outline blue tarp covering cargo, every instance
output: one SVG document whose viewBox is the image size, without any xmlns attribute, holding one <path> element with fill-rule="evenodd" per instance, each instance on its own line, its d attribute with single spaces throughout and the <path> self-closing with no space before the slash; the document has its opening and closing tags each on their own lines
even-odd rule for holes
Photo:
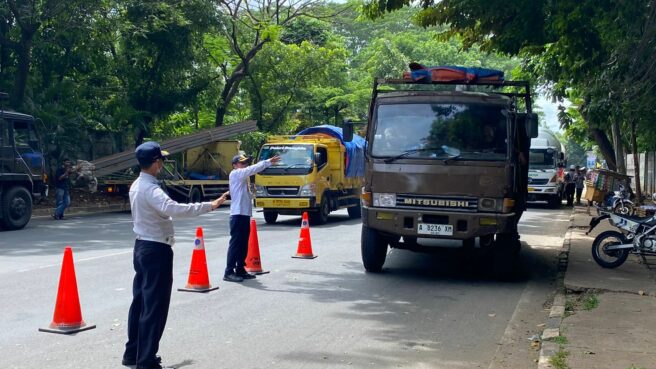
<svg viewBox="0 0 656 369">
<path fill-rule="evenodd" d="M 348 177 L 364 177 L 365 159 L 364 155 L 366 147 L 366 140 L 360 136 L 354 134 L 352 142 L 344 142 L 342 128 L 330 125 L 320 125 L 322 126 L 311 127 L 301 131 L 297 135 L 308 135 L 321 134 L 330 136 L 339 139 L 345 147 L 346 151 L 347 162 L 345 175 Z"/>
<path fill-rule="evenodd" d="M 409 79 L 416 82 L 428 83 L 433 82 L 500 82 L 504 80 L 504 72 L 498 70 L 473 67 L 447 66 L 437 66 L 429 67 L 416 63 L 410 63 L 411 72 L 404 72 L 404 79 Z"/>
</svg>

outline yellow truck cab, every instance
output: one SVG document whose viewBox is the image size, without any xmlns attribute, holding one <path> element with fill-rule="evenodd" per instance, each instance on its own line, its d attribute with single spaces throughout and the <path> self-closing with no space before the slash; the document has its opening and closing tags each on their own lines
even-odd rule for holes
<svg viewBox="0 0 656 369">
<path fill-rule="evenodd" d="M 361 217 L 360 204 L 360 193 L 363 182 L 363 170 L 352 171 L 354 175 L 349 175 L 347 168 L 350 159 L 347 150 L 340 139 L 323 134 L 314 134 L 304 135 L 300 134 L 293 136 L 271 136 L 260 150 L 259 159 L 265 160 L 276 155 L 281 156 L 281 161 L 255 176 L 255 206 L 263 209 L 266 223 L 275 223 L 279 214 L 288 215 L 299 215 L 307 211 L 313 224 L 323 224 L 327 222 L 329 212 L 346 207 L 350 218 L 357 218 Z"/>
</svg>

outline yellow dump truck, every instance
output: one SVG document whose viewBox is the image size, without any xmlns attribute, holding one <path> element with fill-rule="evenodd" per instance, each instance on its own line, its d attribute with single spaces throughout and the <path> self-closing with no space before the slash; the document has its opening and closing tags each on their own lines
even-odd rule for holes
<svg viewBox="0 0 656 369">
<path fill-rule="evenodd" d="M 329 212 L 346 207 L 350 218 L 357 218 L 361 217 L 360 194 L 363 181 L 365 140 L 360 138 L 345 144 L 342 138 L 341 128 L 330 126 L 318 126 L 305 130 L 294 136 L 271 136 L 260 150 L 259 159 L 264 160 L 279 154 L 282 160 L 255 176 L 255 206 L 262 208 L 266 223 L 275 223 L 279 214 L 288 215 L 297 215 L 308 212 L 312 224 L 322 224 L 327 223 Z"/>
<path fill-rule="evenodd" d="M 228 178 L 229 173 L 232 169 L 231 158 L 239 152 L 240 141 L 234 140 L 221 140 L 188 149 L 177 154 L 173 154 L 165 162 L 165 166 L 159 176 L 164 189 L 173 199 L 179 202 L 199 202 L 204 200 L 215 199 L 229 189 Z M 136 177 L 133 168 L 98 178 L 99 188 L 101 192 L 127 195 L 131 183 Z"/>
</svg>

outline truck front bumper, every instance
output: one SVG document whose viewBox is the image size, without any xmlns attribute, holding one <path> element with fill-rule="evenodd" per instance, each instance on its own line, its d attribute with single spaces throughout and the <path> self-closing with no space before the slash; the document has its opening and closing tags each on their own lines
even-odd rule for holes
<svg viewBox="0 0 656 369">
<path fill-rule="evenodd" d="M 550 186 L 528 186 L 528 201 L 546 201 L 553 197 L 557 197 L 561 195 L 558 190 L 558 187 Z"/>
<path fill-rule="evenodd" d="M 385 208 L 363 207 L 363 221 L 364 225 L 390 235 L 426 238 L 457 239 L 470 239 L 476 237 L 512 232 L 515 213 L 468 213 L 442 212 L 422 211 L 394 208 Z M 418 232 L 419 224 L 428 225 L 452 225 L 452 234 L 432 235 Z"/>
<path fill-rule="evenodd" d="M 259 197 L 254 200 L 256 207 L 262 208 L 266 211 L 275 211 L 284 215 L 295 215 L 302 214 L 303 211 L 311 211 L 316 209 L 316 200 L 314 197 L 302 198 L 277 198 Z"/>
</svg>

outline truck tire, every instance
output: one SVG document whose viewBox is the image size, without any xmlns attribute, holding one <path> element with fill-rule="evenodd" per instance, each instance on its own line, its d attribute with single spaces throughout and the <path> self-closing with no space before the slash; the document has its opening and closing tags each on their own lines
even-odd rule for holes
<svg viewBox="0 0 656 369">
<path fill-rule="evenodd" d="M 362 227 L 361 242 L 361 254 L 364 267 L 367 272 L 376 273 L 381 272 L 386 258 L 387 250 L 389 241 L 376 230 L 363 225 Z"/>
<path fill-rule="evenodd" d="M 318 210 L 310 214 L 311 221 L 313 225 L 322 225 L 328 222 L 328 216 L 330 212 L 330 201 L 329 203 L 328 195 L 324 194 L 323 196 Z"/>
<path fill-rule="evenodd" d="M 492 249 L 492 271 L 495 278 L 506 281 L 511 280 L 517 275 L 517 272 L 519 253 L 521 245 L 519 240 L 515 235 L 509 234 L 497 234 L 495 242 Z"/>
<path fill-rule="evenodd" d="M 1 209 L 3 217 L 1 221 L 4 228 L 8 230 L 14 230 L 21 229 L 27 225 L 31 217 L 32 211 L 32 199 L 28 190 L 21 186 L 17 186 L 8 189 L 2 198 Z"/>
<path fill-rule="evenodd" d="M 274 211 L 265 211 L 263 212 L 265 221 L 268 224 L 272 224 L 276 223 L 278 215 L 278 212 Z"/>
<path fill-rule="evenodd" d="M 548 202 L 548 206 L 551 208 L 555 209 L 559 208 L 562 203 L 561 197 L 559 194 L 558 196 L 554 196 L 549 198 Z"/>
<path fill-rule="evenodd" d="M 202 201 L 202 195 L 201 190 L 199 187 L 193 186 L 190 192 L 189 199 L 189 203 L 197 203 Z"/>
<path fill-rule="evenodd" d="M 361 205 L 358 203 L 356 206 L 348 207 L 347 210 L 349 217 L 349 218 L 353 219 L 357 219 L 361 218 Z"/>
</svg>

